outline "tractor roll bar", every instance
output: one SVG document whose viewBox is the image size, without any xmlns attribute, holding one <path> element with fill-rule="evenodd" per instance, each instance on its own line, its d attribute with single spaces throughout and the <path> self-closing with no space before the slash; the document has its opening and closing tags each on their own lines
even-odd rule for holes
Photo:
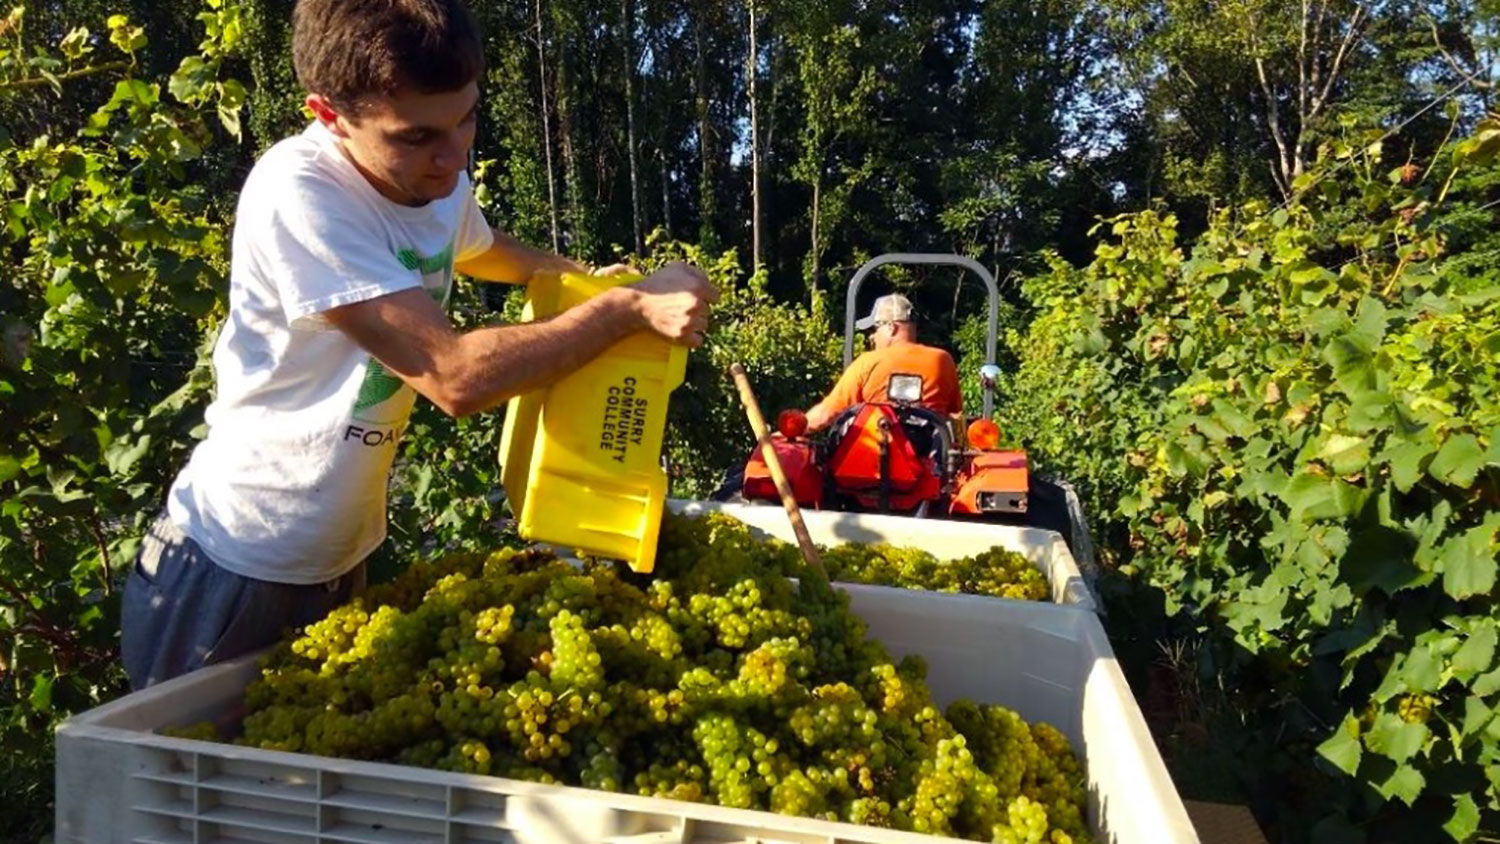
<svg viewBox="0 0 1500 844">
<path fill-rule="evenodd" d="M 929 253 L 887 253 L 871 259 L 858 269 L 850 281 L 846 298 L 846 320 L 843 359 L 846 370 L 853 360 L 853 342 L 857 317 L 857 298 L 860 287 L 866 276 L 878 267 L 888 264 L 914 264 L 958 266 L 972 271 L 982 279 L 988 289 L 988 314 L 986 338 L 986 365 L 995 361 L 998 326 L 998 287 L 994 277 L 985 267 L 973 259 L 955 254 Z M 991 416 L 993 408 L 993 385 L 985 383 L 983 387 L 983 415 L 987 418 Z"/>
</svg>

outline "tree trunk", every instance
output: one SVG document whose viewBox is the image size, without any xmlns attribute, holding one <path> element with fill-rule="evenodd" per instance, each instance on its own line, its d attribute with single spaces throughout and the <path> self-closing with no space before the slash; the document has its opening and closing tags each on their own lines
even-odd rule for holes
<svg viewBox="0 0 1500 844">
<path fill-rule="evenodd" d="M 1305 172 L 1312 152 L 1316 124 L 1323 117 L 1335 94 L 1335 87 L 1347 70 L 1347 64 L 1362 39 L 1370 12 L 1364 3 L 1357 4 L 1343 24 L 1342 35 L 1338 28 L 1339 19 L 1330 13 L 1326 2 L 1314 3 L 1302 0 L 1298 22 L 1298 40 L 1295 59 L 1297 79 L 1288 81 L 1285 89 L 1268 73 L 1264 56 L 1256 55 L 1255 66 L 1262 94 L 1266 100 L 1266 122 L 1276 149 L 1271 170 L 1277 186 L 1286 198 L 1292 197 L 1297 179 Z M 1288 109 L 1296 125 L 1287 127 L 1281 119 L 1279 99 L 1283 91 L 1288 89 Z M 1252 45 L 1259 55 L 1260 46 L 1252 33 Z"/>
<path fill-rule="evenodd" d="M 621 0 L 623 69 L 625 76 L 625 90 L 627 115 L 628 159 L 631 188 L 631 201 L 635 251 L 637 255 L 643 254 L 644 250 L 640 184 L 638 168 L 638 147 L 634 88 L 635 66 L 633 48 L 636 30 L 634 24 L 630 0 Z"/>
<path fill-rule="evenodd" d="M 559 41 L 562 47 L 556 62 L 555 81 L 560 143 L 562 148 L 567 209 L 566 216 L 568 223 L 568 251 L 577 257 L 589 251 L 591 239 L 587 226 L 577 147 L 574 136 L 574 121 L 573 117 L 574 97 L 571 64 L 573 52 L 567 44 L 572 32 L 559 32 Z"/>
<path fill-rule="evenodd" d="M 774 39 L 767 45 L 768 57 L 768 66 L 770 90 L 770 97 L 767 126 L 764 139 L 764 148 L 769 156 L 774 156 L 777 106 L 779 100 L 780 84 L 781 77 L 776 74 L 776 63 L 778 58 L 777 43 Z"/>
<path fill-rule="evenodd" d="M 768 73 L 768 83 L 770 90 L 766 124 L 758 145 L 765 157 L 768 167 L 773 175 L 768 191 L 763 191 L 758 203 L 761 216 L 765 219 L 774 221 L 777 217 L 773 203 L 777 181 L 774 175 L 776 166 L 776 151 L 775 142 L 781 77 L 776 74 L 777 50 L 778 42 L 773 38 L 766 44 Z M 773 221 L 766 229 L 770 249 L 775 249 L 777 227 Z M 758 180 L 757 187 L 766 187 Z"/>
<path fill-rule="evenodd" d="M 661 182 L 663 217 L 663 226 L 666 236 L 670 239 L 672 230 L 670 183 L 670 170 L 665 149 L 659 146 L 658 155 L 661 171 Z"/>
<path fill-rule="evenodd" d="M 809 291 L 810 301 L 816 298 L 819 284 L 821 251 L 820 246 L 820 238 L 821 172 L 814 178 L 813 187 L 813 198 L 811 210 L 811 263 L 809 283 L 810 287 Z"/>
<path fill-rule="evenodd" d="M 700 204 L 700 244 L 712 249 L 716 247 L 714 222 L 716 215 L 716 202 L 713 176 L 711 134 L 704 39 L 704 25 L 703 18 L 712 4 L 704 1 L 695 11 L 693 24 L 694 32 L 694 77 L 695 99 L 701 169 L 699 186 Z"/>
<path fill-rule="evenodd" d="M 762 263 L 761 230 L 761 205 L 759 139 L 757 104 L 758 52 L 757 41 L 757 15 L 754 0 L 747 0 L 749 43 L 747 62 L 747 87 L 750 115 L 751 184 L 752 206 L 752 271 L 758 271 Z"/>
<path fill-rule="evenodd" d="M 540 101 L 541 118 L 544 136 L 543 145 L 547 180 L 550 221 L 551 245 L 554 252 L 560 252 L 560 243 L 554 166 L 552 158 L 552 142 L 548 102 L 548 87 L 546 71 L 545 33 L 543 21 L 541 0 L 537 0 L 535 5 L 537 29 L 538 62 L 541 94 Z"/>
</svg>

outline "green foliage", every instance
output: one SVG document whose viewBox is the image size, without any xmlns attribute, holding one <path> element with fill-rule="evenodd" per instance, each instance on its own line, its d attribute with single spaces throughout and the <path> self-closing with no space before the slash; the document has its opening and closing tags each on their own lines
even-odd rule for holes
<svg viewBox="0 0 1500 844">
<path fill-rule="evenodd" d="M 1236 680 L 1238 722 L 1260 751 L 1243 755 L 1263 813 L 1287 827 L 1339 807 L 1308 835 L 1417 817 L 1407 841 L 1494 826 L 1494 652 L 1495 368 L 1497 124 L 1443 147 L 1443 130 L 1467 131 L 1486 92 L 1466 96 L 1387 140 L 1384 163 L 1356 127 L 1413 112 L 1462 71 L 1493 79 L 1494 2 L 1360 4 L 1371 17 L 1324 109 L 1290 114 L 1301 84 L 1294 7 L 1249 0 L 1217 5 L 1183 0 L 976 2 L 766 6 L 757 61 L 765 271 L 746 279 L 732 251 L 655 239 L 642 267 L 681 257 L 708 267 L 726 296 L 674 402 L 668 451 L 676 495 L 704 495 L 750 451 L 749 429 L 724 369 L 736 359 L 749 369 L 766 415 L 815 402 L 839 372 L 839 331 L 823 308 L 864 255 L 890 250 L 963 250 L 1001 271 L 1030 272 L 1043 245 L 1049 273 L 1028 285 L 1026 306 L 1002 309 L 1002 429 L 1092 495 L 1102 543 L 1206 643 L 1203 672 Z M 224 308 L 229 206 L 250 156 L 305 124 L 289 54 L 289 0 L 123 0 L 129 19 L 95 0 L 59 0 L 0 15 L 0 633 L 0 779 L 11 802 L 0 816 L 0 838 L 34 838 L 47 826 L 49 724 L 117 692 L 115 593 L 143 528 L 190 448 L 212 383 L 206 353 Z M 549 150 L 564 244 L 586 258 L 634 230 L 619 61 L 615 7 L 556 0 L 538 31 L 535 6 L 476 5 L 488 56 L 476 192 L 494 222 L 538 245 L 550 239 Z M 748 175 L 742 121 L 747 55 L 737 6 L 635 3 L 640 226 L 702 232 L 703 242 L 747 246 Z M 456 422 L 420 401 L 392 480 L 391 535 L 383 561 L 491 544 L 496 531 L 498 411 Z M 1214 207 L 1276 192 L 1274 140 L 1254 59 L 1264 58 L 1286 136 L 1307 159 L 1321 147 L 1343 168 L 1336 178 L 1298 180 L 1302 204 L 1222 214 L 1186 252 L 1166 211 L 1118 219 L 1090 268 L 1072 268 L 1094 216 L 1160 199 L 1195 232 Z M 954 336 L 969 407 L 977 410 L 983 323 L 970 318 Z M 1337 1 L 1312 57 L 1325 73 L 1355 4 Z M 503 287 L 457 301 L 457 326 L 495 318 Z M 946 312 L 947 295 L 922 289 L 919 309 Z"/>
<path fill-rule="evenodd" d="M 454 419 L 426 400 L 419 400 L 414 408 L 390 482 L 387 540 L 370 561 L 370 581 L 384 581 L 404 568 L 405 561 L 443 551 L 470 551 L 495 545 L 500 539 L 503 502 L 499 470 L 500 438 L 505 416 L 501 410 Z M 471 328 L 496 318 L 482 304 L 484 297 L 477 288 L 491 285 L 486 282 L 472 282 L 458 288 L 448 313 L 457 331 Z"/>
<path fill-rule="evenodd" d="M 863 161 L 831 160 L 832 147 L 845 135 L 870 132 L 871 102 L 882 93 L 882 85 L 873 67 L 857 60 L 862 46 L 860 30 L 832 8 L 820 7 L 797 24 L 790 37 L 799 58 L 798 70 L 806 106 L 806 119 L 802 130 L 801 153 L 791 169 L 792 176 L 807 185 L 812 194 L 811 223 L 811 246 L 804 262 L 804 275 L 809 291 L 817 292 L 820 286 L 821 262 L 832 233 L 848 214 L 852 191 L 871 176 L 873 161 L 867 157 Z"/>
<path fill-rule="evenodd" d="M 165 86 L 134 76 L 144 31 L 118 14 L 107 20 L 108 46 L 76 27 L 54 45 L 20 43 L 0 57 L 0 107 L 24 98 L 53 96 L 74 79 L 112 74 L 114 92 L 75 133 L 0 142 L 0 254 L 7 255 L 0 290 L 4 343 L 0 360 L 0 742 L 8 809 L 0 817 L 0 838 L 32 836 L 49 826 L 51 726 L 56 719 L 105 700 L 122 682 L 112 648 L 117 628 L 117 593 L 145 524 L 159 509 L 166 484 L 187 456 L 211 381 L 203 339 L 222 316 L 227 247 L 222 207 L 186 174 L 218 134 L 214 123 L 235 134 L 244 90 L 220 71 L 238 39 L 239 9 L 213 2 L 200 17 L 207 34 L 197 53 L 182 62 Z"/>
<path fill-rule="evenodd" d="M 1403 150 L 1427 157 L 1442 145 L 1445 122 L 1441 110 L 1426 108 L 1445 92 L 1462 97 L 1461 74 L 1440 58 L 1434 38 L 1440 20 L 1451 44 L 1492 31 L 1490 13 L 1471 2 L 1403 2 L 1367 3 L 1345 0 L 1301 4 L 1264 0 L 1107 0 L 1101 4 L 1126 89 L 1139 104 L 1138 130 L 1154 139 L 1148 148 L 1137 148 L 1149 160 L 1133 179 L 1146 196 L 1159 196 L 1184 213 L 1184 221 L 1196 229 L 1213 211 L 1259 197 L 1289 197 L 1323 146 L 1338 138 L 1347 120 L 1361 126 L 1391 127 L 1410 118 L 1399 134 Z M 1459 110 L 1474 118 L 1471 101 Z"/>
<path fill-rule="evenodd" d="M 246 43 L 245 56 L 252 85 L 247 112 L 250 134 L 258 151 L 263 151 L 282 138 L 301 130 L 311 119 L 304 112 L 302 92 L 296 80 L 291 55 L 291 12 L 294 4 L 288 0 L 243 0 Z"/>
<path fill-rule="evenodd" d="M 1448 252 L 1443 226 L 1444 173 L 1406 185 L 1382 171 L 1378 147 L 1350 147 L 1305 203 L 1273 209 L 1260 202 L 1217 216 L 1191 249 L 1179 245 L 1174 218 L 1149 212 L 1109 220 L 1092 265 L 1079 271 L 1060 263 L 1025 288 L 1038 313 L 1028 329 L 1010 334 L 1021 368 L 1007 379 L 1003 412 L 1036 455 L 1087 489 L 1092 517 L 1121 542 L 1114 550 L 1120 573 L 1139 576 L 1206 639 L 1206 668 L 1220 677 L 1252 736 L 1281 750 L 1300 775 L 1272 783 L 1260 769 L 1243 772 L 1288 838 L 1301 839 L 1320 817 L 1315 836 L 1371 826 L 1402 831 L 1391 840 L 1434 840 L 1441 826 L 1461 841 L 1500 813 L 1500 739 L 1493 713 L 1500 700 L 1494 596 L 1500 523 L 1500 345 L 1500 287 L 1492 264 L 1482 271 Z"/>
<path fill-rule="evenodd" d="M 549 210 L 541 127 L 525 94 L 529 89 L 525 75 L 524 57 L 514 52 L 506 52 L 499 65 L 488 71 L 494 92 L 487 105 L 489 118 L 494 124 L 500 154 L 495 161 L 481 162 L 475 177 L 477 193 L 490 194 L 503 203 L 496 218 L 507 221 L 507 231 L 525 242 L 550 245 Z"/>
<path fill-rule="evenodd" d="M 673 395 L 668 421 L 666 454 L 674 495 L 704 498 L 720 486 L 726 470 L 743 464 L 754 444 L 754 438 L 728 371 L 731 362 L 744 364 L 763 413 L 771 421 L 782 408 L 808 408 L 832 387 L 842 367 L 842 341 L 822 310 L 778 303 L 766 292 L 763 272 L 746 278 L 734 250 L 712 255 L 695 245 L 665 240 L 665 233 L 659 229 L 646 238 L 650 255 L 631 258 L 631 262 L 647 272 L 671 260 L 685 261 L 703 269 L 721 293 L 704 345 L 691 353 L 685 382 Z"/>
<path fill-rule="evenodd" d="M 1015 373 L 1021 363 L 1008 341 L 1013 333 L 1023 331 L 1030 313 L 1003 298 L 998 308 L 996 354 L 994 360 L 989 360 L 986 351 L 986 330 L 987 316 L 982 310 L 962 320 L 953 336 L 953 346 L 966 413 L 971 417 L 981 415 L 983 395 L 978 372 L 985 363 L 995 363 L 1005 373 Z M 996 395 L 996 407 L 1000 405 L 1003 397 Z M 1006 431 L 1003 419 L 996 419 L 1002 423 L 1002 432 Z"/>
</svg>

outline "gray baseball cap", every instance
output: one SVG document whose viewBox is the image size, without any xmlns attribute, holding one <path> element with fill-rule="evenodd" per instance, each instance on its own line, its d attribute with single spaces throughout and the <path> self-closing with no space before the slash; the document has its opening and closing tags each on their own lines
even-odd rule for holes
<svg viewBox="0 0 1500 844">
<path fill-rule="evenodd" d="M 913 310 L 912 304 L 905 296 L 898 294 L 889 294 L 878 298 L 875 302 L 871 312 L 867 317 L 856 321 L 855 325 L 858 330 L 864 331 L 883 323 L 898 322 L 911 322 Z"/>
</svg>

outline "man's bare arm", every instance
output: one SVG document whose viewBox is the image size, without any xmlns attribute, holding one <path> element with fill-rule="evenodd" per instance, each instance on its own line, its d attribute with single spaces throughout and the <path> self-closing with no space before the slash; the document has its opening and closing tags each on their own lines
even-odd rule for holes
<svg viewBox="0 0 1500 844">
<path fill-rule="evenodd" d="M 463 333 L 455 332 L 443 311 L 423 290 L 413 289 L 326 311 L 329 321 L 446 413 L 458 417 L 489 408 L 514 396 L 551 383 L 582 366 L 628 334 L 648 328 L 669 339 L 695 346 L 701 343 L 709 304 L 719 297 L 701 273 L 684 265 L 670 265 L 645 281 L 609 290 L 548 320 L 516 325 L 488 326 Z"/>
<path fill-rule="evenodd" d="M 462 416 L 488 408 L 576 369 L 644 323 L 634 309 L 633 291 L 619 287 L 549 320 L 515 325 L 488 326 L 464 333 L 454 331 L 446 315 L 424 290 L 413 289 L 330 310 L 327 319 L 392 371 L 451 416 Z"/>
<path fill-rule="evenodd" d="M 819 403 L 808 410 L 806 414 L 809 432 L 817 432 L 828 426 L 841 409 L 828 409 L 823 403 Z"/>
<path fill-rule="evenodd" d="M 853 362 L 840 376 L 833 389 L 818 403 L 807 411 L 808 427 L 809 432 L 817 432 L 828 426 L 839 414 L 858 401 L 860 390 L 859 385 L 864 379 L 869 369 L 869 357 L 862 355 Z"/>
<path fill-rule="evenodd" d="M 463 262 L 454 264 L 456 271 L 481 280 L 518 284 L 527 284 L 536 273 L 587 272 L 587 268 L 566 257 L 532 247 L 497 229 L 492 229 L 494 239 L 489 249 Z"/>
</svg>

